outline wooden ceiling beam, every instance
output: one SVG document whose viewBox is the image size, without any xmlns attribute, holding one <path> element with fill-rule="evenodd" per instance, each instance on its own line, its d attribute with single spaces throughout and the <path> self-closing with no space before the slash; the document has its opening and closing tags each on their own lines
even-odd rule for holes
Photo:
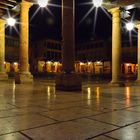
<svg viewBox="0 0 140 140">
<path fill-rule="evenodd" d="M 7 0 L 7 2 L 9 2 L 17 4 L 17 1 L 15 0 Z"/>
<path fill-rule="evenodd" d="M 8 10 L 9 8 L 5 6 L 0 5 L 0 9 L 3 10 Z"/>
<path fill-rule="evenodd" d="M 7 15 L 7 11 L 10 11 L 10 13 L 13 13 L 12 10 L 18 3 L 18 1 L 16 0 L 0 0 L 0 17 L 4 16 L 2 15 Z"/>
<path fill-rule="evenodd" d="M 15 5 L 10 4 L 2 2 L 0 2 L 0 5 L 2 5 L 13 8 Z"/>
</svg>

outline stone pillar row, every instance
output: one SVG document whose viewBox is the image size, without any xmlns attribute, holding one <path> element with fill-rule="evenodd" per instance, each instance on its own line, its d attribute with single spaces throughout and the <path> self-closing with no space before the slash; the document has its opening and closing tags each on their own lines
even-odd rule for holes
<svg viewBox="0 0 140 140">
<path fill-rule="evenodd" d="M 63 50 L 62 48 L 63 56 L 63 74 L 59 75 L 56 81 L 56 86 L 58 89 L 71 90 L 81 89 L 81 79 L 74 72 L 75 49 L 75 4 L 75 0 L 62 0 L 62 26 L 63 46 Z M 21 4 L 20 17 L 20 67 L 20 71 L 18 75 L 16 77 L 16 83 L 20 83 L 29 82 L 33 81 L 33 78 L 29 70 L 29 17 L 29 10 L 32 5 L 32 3 L 22 0 Z M 109 11 L 112 15 L 112 79 L 111 83 L 113 84 L 117 84 L 120 82 L 121 72 L 121 15 L 121 11 L 119 7 L 109 10 Z M 6 79 L 8 78 L 5 72 L 4 71 L 4 67 L 5 45 L 5 21 L 1 19 L 0 20 L 0 80 L 2 79 Z M 137 25 L 138 31 L 138 77 L 137 81 L 140 81 L 140 29 L 140 25 Z"/>
</svg>

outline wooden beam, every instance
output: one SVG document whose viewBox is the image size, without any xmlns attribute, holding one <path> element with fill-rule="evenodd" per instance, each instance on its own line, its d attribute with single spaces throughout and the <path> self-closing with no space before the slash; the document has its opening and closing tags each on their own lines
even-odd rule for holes
<svg viewBox="0 0 140 140">
<path fill-rule="evenodd" d="M 0 0 L 1 2 L 9 4 L 16 5 L 18 3 L 16 1 L 12 0 L 13 1 L 9 0 Z"/>
<path fill-rule="evenodd" d="M 6 1 L 11 2 L 17 4 L 17 1 L 15 0 L 8 0 Z"/>
<path fill-rule="evenodd" d="M 5 6 L 1 6 L 0 4 L 0 9 L 3 10 L 8 10 L 9 8 Z"/>
<path fill-rule="evenodd" d="M 12 7 L 13 9 L 14 5 L 2 2 L 0 2 L 0 5 L 4 5 L 8 7 Z"/>
</svg>

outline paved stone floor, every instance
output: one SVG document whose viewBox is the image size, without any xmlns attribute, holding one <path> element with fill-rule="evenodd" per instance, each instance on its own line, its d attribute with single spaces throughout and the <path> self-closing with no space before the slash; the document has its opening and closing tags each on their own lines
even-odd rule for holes
<svg viewBox="0 0 140 140">
<path fill-rule="evenodd" d="M 110 87 L 106 84 L 96 84 L 92 83 L 83 85 L 82 92 L 67 92 L 55 91 L 55 87 L 53 82 L 36 81 L 32 84 L 20 85 L 15 85 L 12 81 L 6 82 L 1 82 L 0 85 L 0 140 L 89 140 L 140 140 L 140 86 L 124 87 Z"/>
</svg>

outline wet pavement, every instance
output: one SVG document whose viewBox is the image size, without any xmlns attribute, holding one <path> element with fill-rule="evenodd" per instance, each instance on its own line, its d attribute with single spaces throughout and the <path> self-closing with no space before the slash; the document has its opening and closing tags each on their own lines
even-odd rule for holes
<svg viewBox="0 0 140 140">
<path fill-rule="evenodd" d="M 37 81 L 32 84 L 19 85 L 15 85 L 12 80 L 8 82 L 0 82 L 0 140 L 66 140 L 89 140 L 87 139 L 96 140 L 140 140 L 140 86 L 122 87 L 111 87 L 107 84 L 103 84 L 87 83 L 83 85 L 82 91 L 73 92 L 55 91 L 55 84 L 51 81 Z"/>
</svg>

